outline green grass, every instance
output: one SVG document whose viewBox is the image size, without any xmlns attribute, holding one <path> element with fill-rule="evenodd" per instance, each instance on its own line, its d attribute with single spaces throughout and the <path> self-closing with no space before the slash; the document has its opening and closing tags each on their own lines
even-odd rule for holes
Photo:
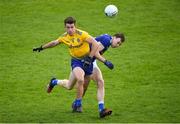
<svg viewBox="0 0 180 124">
<path fill-rule="evenodd" d="M 15 122 L 60 122 L 90 122 L 107 123 L 130 122 L 159 122 L 163 123 L 168 122 L 180 122 L 180 56 L 180 0 L 114 0 L 111 2 L 104 0 L 83 1 L 79 0 L 45 0 L 41 1 L 37 0 L 0 0 L 0 122 L 4 123 Z M 102 64 L 98 63 L 104 75 L 106 93 L 105 100 L 106 107 L 113 108 L 113 115 L 102 120 L 98 118 L 98 108 L 96 97 L 96 86 L 92 81 L 86 95 L 83 100 L 83 106 L 84 112 L 80 114 L 71 113 L 71 104 L 75 97 L 75 90 L 70 91 L 56 87 L 52 94 L 47 94 L 44 89 L 51 76 L 56 76 L 59 78 L 67 78 L 70 71 L 70 59 L 66 46 L 60 46 L 46 50 L 40 53 L 33 53 L 32 48 L 48 42 L 55 39 L 64 32 L 64 27 L 63 20 L 68 16 L 74 16 L 77 20 L 77 26 L 95 36 L 105 33 L 113 34 L 120 31 L 125 33 L 126 37 L 126 41 L 121 48 L 110 50 L 104 55 L 107 59 L 112 61 L 115 65 L 115 69 L 111 71 Z M 115 4 L 119 9 L 118 17 L 112 18 L 105 17 L 103 13 L 104 7 L 109 4 Z"/>
</svg>

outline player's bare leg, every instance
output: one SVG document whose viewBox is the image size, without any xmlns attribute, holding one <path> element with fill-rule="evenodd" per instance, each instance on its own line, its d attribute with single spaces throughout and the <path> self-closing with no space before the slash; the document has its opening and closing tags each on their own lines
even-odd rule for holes
<svg viewBox="0 0 180 124">
<path fill-rule="evenodd" d="M 74 85 L 75 85 L 76 81 L 75 75 L 71 72 L 69 78 L 69 80 L 65 79 L 61 80 L 62 79 L 58 80 L 57 84 L 60 86 L 65 88 L 69 90 L 73 89 Z"/>
<path fill-rule="evenodd" d="M 52 91 L 54 87 L 54 86 L 58 85 L 63 87 L 69 90 L 71 90 L 74 86 L 76 82 L 76 79 L 73 73 L 71 71 L 69 78 L 69 80 L 65 79 L 61 79 L 63 80 L 54 78 L 53 77 L 50 81 L 50 82 L 47 87 L 47 91 L 48 93 L 52 92 Z"/>
<path fill-rule="evenodd" d="M 91 76 L 89 76 L 85 78 L 84 79 L 84 86 L 83 84 L 84 89 L 83 96 L 84 96 L 86 92 L 90 82 L 92 74 Z"/>
<path fill-rule="evenodd" d="M 77 85 L 77 92 L 76 99 L 73 103 L 73 105 L 72 103 L 73 112 L 82 112 L 82 104 L 81 103 L 83 92 L 84 77 L 85 73 L 80 67 L 75 67 L 72 72 L 76 79 Z"/>
<path fill-rule="evenodd" d="M 98 66 L 95 66 L 93 70 L 93 73 L 92 78 L 97 84 L 97 98 L 99 106 L 100 117 L 102 118 L 108 115 L 111 115 L 112 111 L 112 110 L 104 108 L 104 97 L 105 93 L 104 86 L 104 82 L 103 78 L 102 73 Z"/>
<path fill-rule="evenodd" d="M 74 68 L 72 72 L 76 79 L 77 85 L 77 99 L 82 99 L 83 90 L 84 78 L 85 73 L 84 72 L 80 67 L 75 67 L 77 68 Z"/>
<path fill-rule="evenodd" d="M 96 81 L 97 87 L 97 99 L 99 103 L 104 103 L 104 92 L 105 94 L 104 86 L 104 82 L 101 71 L 99 71 L 101 70 L 97 67 L 93 69 L 93 73 L 92 78 L 95 83 Z"/>
</svg>

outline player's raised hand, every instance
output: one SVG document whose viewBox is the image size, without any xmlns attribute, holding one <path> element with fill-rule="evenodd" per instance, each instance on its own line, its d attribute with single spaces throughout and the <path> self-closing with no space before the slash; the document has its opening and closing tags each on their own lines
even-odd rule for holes
<svg viewBox="0 0 180 124">
<path fill-rule="evenodd" d="M 110 69 L 112 70 L 114 67 L 114 65 L 110 62 L 111 61 L 105 60 L 104 64 Z"/>
<path fill-rule="evenodd" d="M 43 50 L 42 46 L 34 48 L 33 47 L 33 52 L 36 51 L 34 52 L 39 52 Z"/>
</svg>

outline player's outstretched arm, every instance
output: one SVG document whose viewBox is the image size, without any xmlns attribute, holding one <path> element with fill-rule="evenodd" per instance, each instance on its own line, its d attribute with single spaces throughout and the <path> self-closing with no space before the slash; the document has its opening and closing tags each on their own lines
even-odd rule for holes
<svg viewBox="0 0 180 124">
<path fill-rule="evenodd" d="M 52 41 L 46 44 L 42 45 L 39 47 L 33 48 L 33 51 L 39 52 L 45 49 L 54 47 L 55 46 L 59 44 L 59 41 L 57 40 L 53 40 L 55 41 Z"/>
<path fill-rule="evenodd" d="M 113 69 L 114 67 L 113 63 L 107 60 L 101 55 L 100 54 L 98 51 L 95 55 L 96 58 L 100 61 L 104 63 L 109 69 Z"/>
<path fill-rule="evenodd" d="M 113 69 L 114 67 L 114 65 L 109 61 L 104 58 L 100 53 L 100 50 L 101 52 L 104 48 L 104 46 L 100 43 L 98 43 L 99 46 L 97 52 L 96 50 L 95 56 L 98 60 L 104 63 L 109 69 Z"/>
</svg>

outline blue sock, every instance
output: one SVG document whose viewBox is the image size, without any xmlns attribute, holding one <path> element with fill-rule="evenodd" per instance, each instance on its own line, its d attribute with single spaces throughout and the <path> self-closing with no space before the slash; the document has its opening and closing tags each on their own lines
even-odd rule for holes
<svg viewBox="0 0 180 124">
<path fill-rule="evenodd" d="M 75 102 L 75 106 L 80 107 L 78 106 L 82 106 L 81 105 L 82 100 L 80 99 L 76 99 Z"/>
<path fill-rule="evenodd" d="M 104 108 L 104 103 L 99 103 L 99 112 L 101 112 Z"/>
<path fill-rule="evenodd" d="M 52 87 L 53 86 L 57 85 L 58 80 L 54 79 L 56 80 L 52 80 L 51 85 L 52 83 Z"/>
</svg>

